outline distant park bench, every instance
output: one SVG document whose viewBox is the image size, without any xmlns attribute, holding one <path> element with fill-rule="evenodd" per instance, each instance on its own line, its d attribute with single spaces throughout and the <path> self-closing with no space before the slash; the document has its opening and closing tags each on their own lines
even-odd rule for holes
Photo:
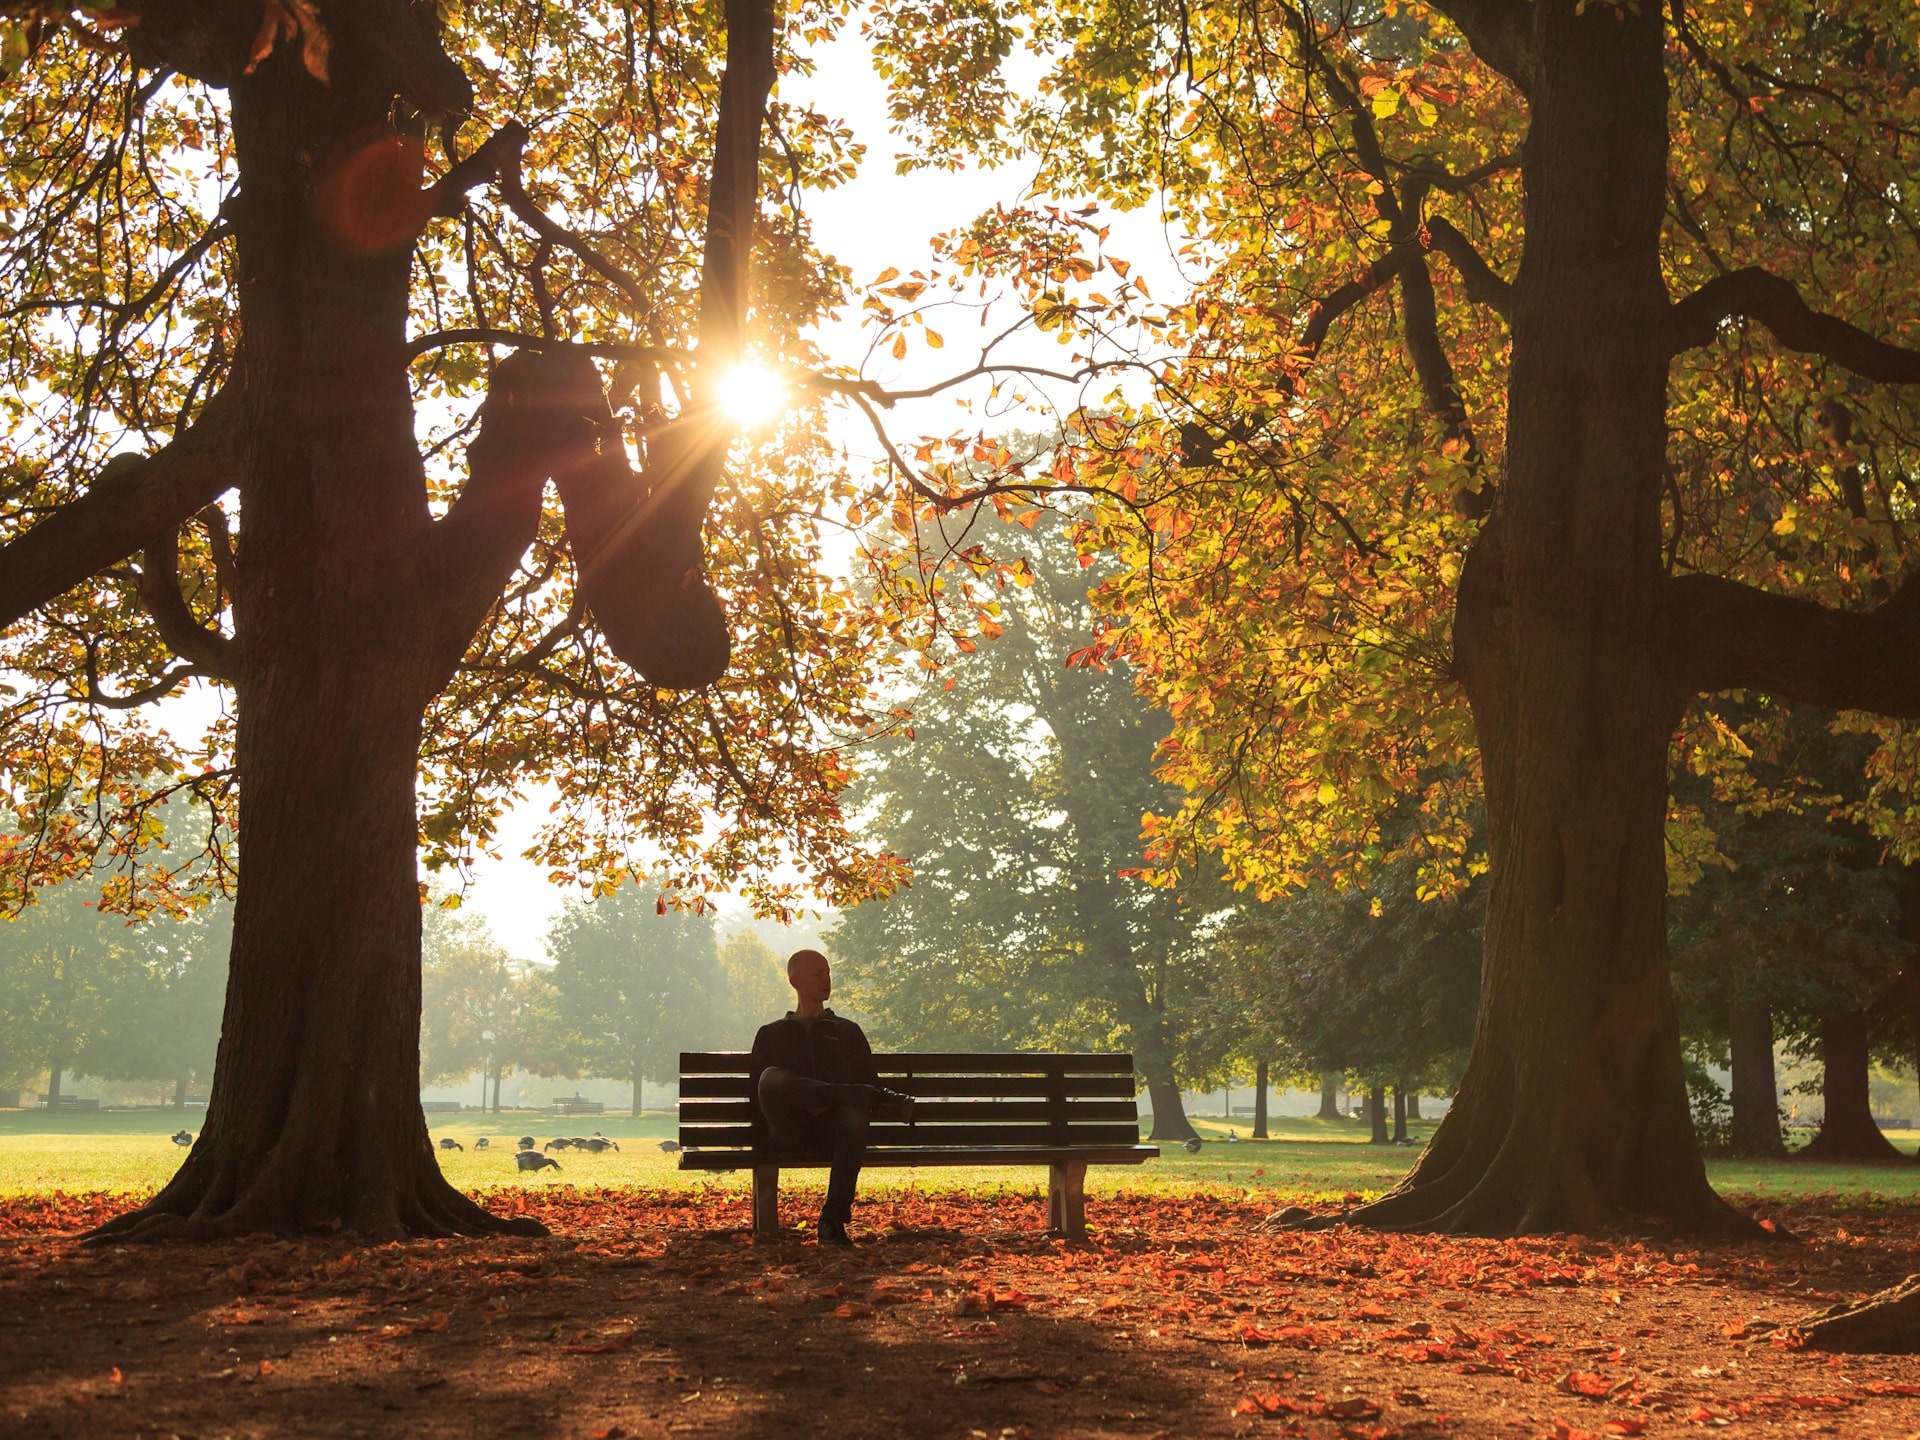
<svg viewBox="0 0 1920 1440">
<path fill-rule="evenodd" d="M 460 1101 L 432 1101 L 422 1100 L 421 1105 L 422 1113 L 458 1113 L 464 1108 Z"/>
<path fill-rule="evenodd" d="M 874 1167 L 1045 1165 L 1049 1171 L 1048 1229 L 1073 1240 L 1085 1236 L 1084 1176 L 1088 1164 L 1138 1164 L 1159 1154 L 1158 1148 L 1140 1143 L 1133 1059 L 1125 1054 L 985 1053 L 929 1053 L 875 1056 L 882 1085 L 916 1097 L 913 1124 L 874 1122 L 869 1130 L 865 1166 Z M 778 1232 L 778 1176 L 783 1168 L 825 1168 L 826 1157 L 771 1151 L 755 1128 L 756 1111 L 749 1094 L 749 1056 L 743 1052 L 683 1052 L 680 1061 L 680 1169 L 711 1171 L 752 1170 L 754 1230 L 764 1236 Z"/>
<path fill-rule="evenodd" d="M 42 1104 L 51 1109 L 97 1110 L 101 1104 L 97 1098 L 83 1098 L 66 1095 L 55 1097 L 43 1095 L 39 1097 Z"/>
<path fill-rule="evenodd" d="M 552 1097 L 549 1109 L 551 1113 L 563 1115 L 580 1115 L 587 1114 L 596 1115 L 604 1113 L 605 1107 L 604 1103 L 591 1101 L 577 1094 L 566 1097 Z"/>
</svg>

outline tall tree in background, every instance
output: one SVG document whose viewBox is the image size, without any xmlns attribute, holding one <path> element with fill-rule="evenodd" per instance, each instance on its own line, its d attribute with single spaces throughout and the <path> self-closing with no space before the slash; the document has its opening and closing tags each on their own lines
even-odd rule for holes
<svg viewBox="0 0 1920 1440">
<path fill-rule="evenodd" d="M 1836 1098 L 1811 1153 L 1889 1159 L 1894 1153 L 1867 1110 L 1867 1020 L 1894 987 L 1909 945 L 1899 937 L 1899 874 L 1883 862 L 1885 847 L 1845 818 L 1867 789 L 1861 765 L 1871 746 L 1862 736 L 1833 735 L 1826 715 L 1808 708 L 1753 701 L 1714 707 L 1741 754 L 1731 769 L 1709 764 L 1676 780 L 1677 836 L 1702 826 L 1713 839 L 1698 861 L 1670 866 L 1670 875 L 1691 880 L 1670 907 L 1670 930 L 1683 1029 L 1692 1048 L 1725 1060 L 1730 1076 L 1725 1145 L 1733 1154 L 1783 1156 L 1773 1056 L 1776 1037 L 1801 1054 L 1833 1050 L 1830 1084 Z M 1837 1047 L 1824 1042 L 1835 1030 L 1843 1037 Z M 1842 1094 L 1856 1099 L 1852 1112 L 1839 1100 Z"/>
<path fill-rule="evenodd" d="M 103 915 L 97 907 L 99 888 L 77 881 L 45 889 L 37 904 L 0 925 L 0 1044 L 8 1057 L 4 1068 L 22 1081 L 41 1070 L 48 1072 L 48 1104 L 57 1104 L 63 1092 L 63 1078 L 71 1072 L 98 1073 L 96 1065 L 112 1069 L 113 1016 L 135 1006 L 148 995 L 140 960 L 122 917 Z"/>
<path fill-rule="evenodd" d="M 711 1042 L 723 1004 L 719 955 L 712 915 L 667 907 L 661 886 L 626 884 L 586 901 L 570 901 L 553 923 L 547 940 L 552 967 L 543 977 L 542 1024 L 551 1062 L 564 1074 L 587 1074 L 631 1083 L 633 1115 L 642 1113 L 645 1080 L 667 1081 L 678 1075 L 679 1050 L 704 1048 Z"/>
<path fill-rule="evenodd" d="M 769 86 L 793 60 L 771 2 L 433 6 L 405 0 L 130 0 L 115 9 L 0 0 L 7 52 L 27 59 L 0 95 L 0 200 L 10 217 L 0 287 L 10 326 L 0 358 L 8 415 L 0 494 L 0 665 L 32 682 L 8 701 L 5 788 L 16 824 L 1 850 L 13 903 L 97 855 L 136 851 L 164 794 L 186 793 L 215 811 L 199 883 L 238 879 L 226 1020 L 207 1124 L 176 1177 L 112 1232 L 202 1235 L 340 1226 L 384 1237 L 538 1227 L 493 1218 L 439 1175 L 418 1103 L 419 856 L 444 865 L 489 842 L 498 813 L 524 785 L 551 780 L 561 797 L 541 852 L 553 867 L 617 876 L 649 839 L 713 882 L 748 882 L 775 909 L 793 897 L 777 867 L 794 858 L 831 899 L 884 882 L 890 867 L 849 845 L 834 796 L 845 772 L 822 727 L 864 719 L 863 621 L 818 573 L 817 502 L 837 473 L 816 426 L 801 422 L 772 436 L 701 535 L 733 433 L 713 405 L 720 378 L 751 337 L 763 353 L 810 362 L 797 329 L 833 301 L 838 276 L 812 249 L 784 188 L 762 190 L 758 155 Z M 798 184 L 832 183 L 847 172 L 841 139 L 827 118 L 784 105 L 776 118 Z M 227 687 L 234 705 L 200 745 L 161 732 L 140 709 L 190 681 Z M 197 882 L 177 866 L 146 869 L 120 901 Z M 746 258 L 757 241 L 771 260 L 750 294 Z M 589 355 L 614 361 L 611 403 Z"/>
<path fill-rule="evenodd" d="M 1019 1049 L 1044 1044 L 1122 1045 L 1130 1049 L 1152 1099 L 1154 1139 L 1181 1140 L 1192 1135 L 1180 1101 L 1181 1082 L 1208 1073 L 1190 1030 L 1212 973 L 1196 907 L 1123 875 L 1138 865 L 1141 817 L 1166 798 L 1153 773 L 1153 752 L 1166 726 L 1135 693 L 1129 666 L 1084 664 L 1094 618 L 1087 593 L 1104 572 L 1078 564 L 1059 517 L 1028 515 L 1031 529 L 1008 528 L 1007 546 L 1021 556 L 1020 583 L 1004 590 L 988 620 L 994 637 L 932 677 L 912 701 L 913 733 L 875 745 L 853 796 L 874 811 L 869 833 L 914 864 L 914 883 L 888 901 L 848 911 L 830 938 L 850 992 L 879 1042 L 897 1047 Z"/>
<path fill-rule="evenodd" d="M 1297 1073 L 1344 1072 L 1378 1095 L 1390 1087 L 1401 1094 L 1423 1088 L 1453 1088 L 1473 1034 L 1484 880 L 1449 899 L 1427 900 L 1418 893 L 1417 864 L 1404 860 L 1377 868 L 1367 882 L 1338 891 L 1314 885 L 1268 903 L 1243 907 L 1228 927 L 1228 945 L 1235 960 L 1220 992 L 1220 1003 L 1259 1023 L 1287 1068 Z"/>
<path fill-rule="evenodd" d="M 232 905 L 217 899 L 182 917 L 154 916 L 129 929 L 118 915 L 104 918 L 122 928 L 122 941 L 139 970 L 134 982 L 117 988 L 110 997 L 103 1020 L 107 1040 L 88 1055 L 87 1073 L 108 1080 L 157 1081 L 171 1085 L 173 1106 L 184 1109 L 191 1088 L 210 1085 L 217 1055 L 231 941 Z"/>
<path fill-rule="evenodd" d="M 1918 439 L 1908 387 L 1920 379 L 1912 278 L 1920 269 L 1913 148 L 1903 139 L 1920 75 L 1920 17 L 1890 0 L 1838 8 L 1806 0 L 1481 0 L 1198 3 L 1163 12 L 1078 0 L 1023 7 L 981 1 L 940 7 L 965 45 L 931 45 L 928 6 L 889 7 L 876 26 L 902 114 L 921 120 L 924 157 L 1028 144 L 1042 159 L 1042 189 L 1137 204 L 1165 186 L 1175 218 L 1216 262 L 1196 294 L 1138 334 L 1161 387 L 1151 401 L 1081 418 L 1081 464 L 1061 476 L 1107 496 L 1085 543 L 1120 550 L 1130 572 L 1111 600 L 1133 631 L 1122 643 L 1176 719 L 1165 771 L 1189 797 L 1159 833 L 1170 869 L 1196 838 L 1224 848 L 1237 878 L 1270 893 L 1359 863 L 1401 796 L 1431 801 L 1435 837 L 1457 836 L 1460 807 L 1427 779 L 1438 768 L 1484 789 L 1491 870 L 1475 1045 L 1455 1103 L 1409 1177 L 1359 1216 L 1381 1226 L 1491 1232 L 1605 1229 L 1649 1215 L 1686 1229 L 1752 1231 L 1710 1188 L 1693 1138 L 1664 944 L 1670 745 L 1697 696 L 1736 689 L 1885 716 L 1920 715 L 1920 586 L 1909 581 L 1906 485 Z M 1014 271 L 1046 325 L 1073 334 L 1097 364 L 1138 303 L 1091 219 L 1037 210 L 988 216 L 948 250 L 959 282 L 988 267 Z M 1016 100 L 994 70 L 1022 26 L 1050 73 Z M 964 499 L 963 475 L 917 477 L 946 505 Z"/>
<path fill-rule="evenodd" d="M 516 1068 L 537 1068 L 542 1047 L 526 974 L 494 937 L 482 919 L 434 908 L 427 911 L 423 948 L 421 1036 L 421 1083 L 448 1084 L 480 1072 L 494 1114 L 499 1112 L 502 1079 Z"/>
<path fill-rule="evenodd" d="M 723 938 L 718 951 L 717 1006 L 714 1024 L 715 1042 L 724 1048 L 748 1049 L 759 1027 L 793 1009 L 794 995 L 786 980 L 786 958 L 750 931 L 737 930 Z"/>
</svg>

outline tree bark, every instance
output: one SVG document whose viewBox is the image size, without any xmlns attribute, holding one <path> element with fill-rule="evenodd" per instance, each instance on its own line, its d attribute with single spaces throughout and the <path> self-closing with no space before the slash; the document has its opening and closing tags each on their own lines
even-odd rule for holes
<svg viewBox="0 0 1920 1440">
<path fill-rule="evenodd" d="M 1256 1063 L 1253 1126 L 1251 1138 L 1261 1140 L 1269 1139 L 1268 1091 L 1270 1068 L 1270 1061 L 1263 1057 Z"/>
<path fill-rule="evenodd" d="M 49 1109 L 56 1108 L 62 1095 L 61 1084 L 64 1058 L 57 1055 L 50 1061 L 47 1097 L 47 1105 Z"/>
<path fill-rule="evenodd" d="M 176 1078 L 172 1108 L 179 1110 L 184 1110 L 186 1101 L 189 1079 L 183 1074 Z"/>
<path fill-rule="evenodd" d="M 643 1114 L 643 1086 L 642 1063 L 637 1057 L 633 1063 L 632 1076 L 632 1095 L 631 1116 L 638 1118 Z"/>
<path fill-rule="evenodd" d="M 1324 1072 L 1321 1078 L 1321 1090 L 1319 1107 L 1316 1117 L 1325 1120 L 1338 1120 L 1342 1118 L 1339 1102 L 1339 1095 L 1342 1077 L 1338 1072 Z"/>
<path fill-rule="evenodd" d="M 1730 1145 L 1735 1155 L 1769 1158 L 1783 1157 L 1786 1152 L 1779 1121 L 1771 1012 L 1763 1001 L 1740 999 L 1729 1007 L 1731 1132 Z"/>
<path fill-rule="evenodd" d="M 1149 1141 L 1177 1143 L 1198 1137 L 1185 1114 L 1179 1086 L 1171 1077 L 1156 1080 L 1147 1069 L 1136 1048 L 1136 1066 L 1147 1079 L 1149 1096 L 1152 1108 L 1152 1124 Z"/>
<path fill-rule="evenodd" d="M 1422 1119 L 1420 1104 L 1420 1093 L 1416 1087 L 1407 1091 L 1406 1102 L 1408 1119 L 1416 1121 Z"/>
<path fill-rule="evenodd" d="M 318 166 L 352 137 L 388 123 L 398 82 L 368 53 L 345 54 L 342 41 L 329 86 L 311 80 L 287 45 L 231 87 L 233 133 L 243 184 L 236 223 L 244 345 L 243 525 L 234 597 L 240 864 L 225 1015 L 206 1121 L 182 1168 L 152 1202 L 96 1231 L 95 1239 L 303 1232 L 341 1227 L 378 1239 L 498 1231 L 545 1233 L 536 1222 L 495 1218 L 444 1181 L 419 1103 L 420 914 L 415 779 L 425 708 L 446 682 L 537 523 L 541 476 L 491 464 L 490 419 L 472 451 L 473 478 L 443 522 L 428 511 L 405 354 L 410 246 L 375 256 L 349 252 L 311 221 Z"/>
<path fill-rule="evenodd" d="M 1383 1145 L 1391 1142 L 1387 1126 L 1386 1087 L 1383 1083 L 1374 1083 L 1369 1090 L 1367 1098 L 1367 1116 L 1370 1128 L 1370 1144 Z"/>
<path fill-rule="evenodd" d="M 1871 1114 L 1869 1075 L 1871 1061 L 1867 1013 L 1862 1009 L 1823 1017 L 1821 1029 L 1824 1115 L 1819 1133 L 1796 1156 L 1808 1160 L 1899 1160 L 1905 1158 L 1882 1133 Z"/>
<path fill-rule="evenodd" d="M 1404 1143 L 1409 1139 L 1407 1126 L 1408 1116 L 1406 1087 L 1397 1083 L 1393 1089 L 1393 1139 L 1395 1143 Z"/>
<path fill-rule="evenodd" d="M 1711 1191 L 1693 1140 L 1665 952 L 1664 857 L 1668 741 L 1688 700 L 1667 645 L 1660 497 L 1667 436 L 1668 300 L 1659 262 L 1668 168 L 1663 4 L 1624 9 L 1542 0 L 1525 9 L 1532 123 L 1524 150 L 1525 248 L 1512 291 L 1506 474 L 1495 511 L 1469 552 L 1456 601 L 1455 667 L 1472 707 L 1484 775 L 1491 869 L 1479 1012 L 1473 1049 L 1455 1102 L 1406 1180 L 1354 1218 L 1383 1227 L 1496 1234 L 1598 1230 L 1650 1219 L 1693 1231 L 1754 1228 Z"/>
</svg>

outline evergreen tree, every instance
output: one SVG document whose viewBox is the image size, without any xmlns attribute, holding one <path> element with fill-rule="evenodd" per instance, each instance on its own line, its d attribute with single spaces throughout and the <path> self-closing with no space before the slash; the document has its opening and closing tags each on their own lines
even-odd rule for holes
<svg viewBox="0 0 1920 1440">
<path fill-rule="evenodd" d="M 1139 862 L 1142 817 L 1170 803 L 1152 765 L 1166 723 L 1137 694 L 1125 664 L 1086 663 L 1093 620 L 1088 594 L 1106 569 L 1078 564 L 1059 516 L 1042 516 L 1027 531 L 1008 525 L 1005 543 L 1025 562 L 988 617 L 994 638 L 932 676 L 913 700 L 912 732 L 877 743 L 849 802 L 870 808 L 869 836 L 914 864 L 914 884 L 882 904 L 864 904 L 847 912 L 830 939 L 851 996 L 881 1044 L 903 1048 L 1012 1050 L 1051 1045 L 1130 1048 L 1152 1098 L 1155 1139 L 1188 1138 L 1179 1087 L 1210 1075 L 1219 1053 L 1203 1046 L 1199 1012 L 1214 971 L 1197 904 L 1125 877 Z"/>
</svg>

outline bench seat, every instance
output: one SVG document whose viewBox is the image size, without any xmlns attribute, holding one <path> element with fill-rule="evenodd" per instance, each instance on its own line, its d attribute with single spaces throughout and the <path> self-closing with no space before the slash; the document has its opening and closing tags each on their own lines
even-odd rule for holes
<svg viewBox="0 0 1920 1440">
<path fill-rule="evenodd" d="M 913 1124 L 874 1122 L 869 1131 L 865 1168 L 1045 1165 L 1049 1171 L 1049 1230 L 1068 1239 L 1084 1239 L 1084 1175 L 1088 1164 L 1139 1164 L 1160 1154 L 1157 1147 L 1140 1143 L 1132 1058 L 1123 1054 L 941 1052 L 882 1055 L 874 1057 L 882 1085 L 916 1097 Z M 752 1170 L 754 1228 L 758 1234 L 778 1233 L 778 1176 L 781 1169 L 826 1168 L 825 1156 L 774 1152 L 756 1143 L 755 1108 L 749 1096 L 750 1056 L 745 1052 L 686 1052 L 681 1055 L 680 1169 L 692 1171 Z"/>
</svg>

